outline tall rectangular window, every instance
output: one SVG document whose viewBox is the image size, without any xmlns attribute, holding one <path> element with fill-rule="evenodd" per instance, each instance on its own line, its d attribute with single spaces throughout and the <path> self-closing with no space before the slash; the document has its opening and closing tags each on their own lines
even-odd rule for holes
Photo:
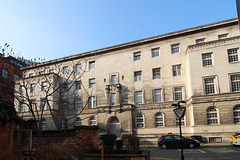
<svg viewBox="0 0 240 160">
<path fill-rule="evenodd" d="M 232 75 L 230 76 L 231 84 L 231 92 L 235 92 L 240 91 L 240 74 L 236 75 Z"/>
<path fill-rule="evenodd" d="M 34 84 L 30 84 L 30 93 L 34 92 L 35 90 L 35 84 L 33 83 Z"/>
<path fill-rule="evenodd" d="M 205 78 L 204 81 L 204 86 L 205 94 L 212 94 L 216 93 L 215 88 L 215 78 Z"/>
<path fill-rule="evenodd" d="M 63 67 L 63 74 L 67 74 L 68 72 L 69 71 L 67 66 L 65 67 Z"/>
<path fill-rule="evenodd" d="M 238 55 L 238 50 L 240 49 L 236 48 L 234 49 L 228 49 L 228 59 L 229 63 L 234 62 L 238 62 L 239 61 L 238 58 L 239 60 Z"/>
<path fill-rule="evenodd" d="M 134 72 L 134 82 L 137 82 L 142 80 L 142 72 L 140 71 L 136 71 L 138 72 Z"/>
<path fill-rule="evenodd" d="M 44 91 L 47 89 L 47 82 L 42 82 L 41 85 L 41 90 Z"/>
<path fill-rule="evenodd" d="M 76 81 L 75 84 L 75 88 L 76 90 L 80 90 L 81 88 L 81 81 Z"/>
<path fill-rule="evenodd" d="M 8 71 L 4 69 L 2 69 L 2 77 L 6 79 L 8 78 Z"/>
<path fill-rule="evenodd" d="M 175 87 L 174 90 L 174 100 L 177 101 L 184 99 L 183 98 L 183 90 L 182 89 L 184 88 L 180 87 Z"/>
<path fill-rule="evenodd" d="M 68 90 L 68 83 L 66 82 L 65 81 L 62 85 L 62 92 L 67 92 Z"/>
<path fill-rule="evenodd" d="M 202 60 L 203 66 L 211 66 L 212 64 L 212 53 L 205 53 L 207 54 L 202 54 Z"/>
<path fill-rule="evenodd" d="M 116 93 L 111 93 L 111 106 L 115 106 L 116 104 Z"/>
<path fill-rule="evenodd" d="M 63 108 L 66 112 L 69 108 L 68 107 L 68 101 L 66 100 L 64 100 L 63 104 Z"/>
<path fill-rule="evenodd" d="M 78 110 L 82 108 L 82 103 L 81 98 L 76 98 L 75 101 L 75 109 Z"/>
<path fill-rule="evenodd" d="M 181 126 L 185 126 L 185 117 L 182 117 L 181 120 Z M 179 119 L 180 118 L 176 117 L 176 126 L 179 126 Z"/>
<path fill-rule="evenodd" d="M 33 111 L 37 111 L 37 107 L 36 102 L 35 100 L 32 100 L 30 101 L 31 105 Z"/>
<path fill-rule="evenodd" d="M 40 109 L 43 110 L 47 110 L 47 105 L 46 107 L 45 99 L 41 99 L 40 102 Z"/>
<path fill-rule="evenodd" d="M 156 69 L 152 69 L 153 80 L 154 79 L 160 79 L 161 77 L 160 72 L 160 68 L 154 68 Z"/>
<path fill-rule="evenodd" d="M 81 64 L 77 64 L 76 66 L 75 64 L 75 72 L 80 72 L 82 67 L 81 68 Z"/>
<path fill-rule="evenodd" d="M 156 49 L 151 49 L 152 57 L 152 58 L 160 56 L 159 55 L 159 48 L 154 48 Z"/>
<path fill-rule="evenodd" d="M 174 44 L 172 45 L 171 46 L 171 52 L 172 54 L 177 53 L 179 53 L 179 44 Z"/>
<path fill-rule="evenodd" d="M 20 102 L 19 101 L 18 112 L 24 112 L 23 104 Z"/>
<path fill-rule="evenodd" d="M 94 88 L 95 86 L 95 78 L 91 78 L 93 79 L 89 79 L 89 88 Z"/>
<path fill-rule="evenodd" d="M 133 52 L 133 57 L 134 61 L 140 60 L 141 58 L 141 52 L 135 52 L 134 54 Z"/>
<path fill-rule="evenodd" d="M 90 98 L 89 96 L 89 102 L 88 100 L 89 106 L 89 108 L 96 108 L 96 97 L 95 96 L 91 96 Z"/>
<path fill-rule="evenodd" d="M 173 76 L 178 76 L 182 74 L 181 65 L 173 65 L 172 68 Z"/>
<path fill-rule="evenodd" d="M 89 64 L 89 69 L 94 69 L 95 67 L 95 61 L 90 61 Z"/>
<path fill-rule="evenodd" d="M 162 102 L 162 89 L 155 89 L 154 88 L 153 93 L 154 99 L 153 97 L 154 102 Z"/>
<path fill-rule="evenodd" d="M 141 91 L 137 91 L 133 94 L 136 94 L 134 96 L 135 100 L 135 104 L 142 104 L 143 102 L 143 92 Z"/>
<path fill-rule="evenodd" d="M 113 85 L 117 84 L 117 76 L 115 75 L 111 75 L 111 84 Z"/>
</svg>

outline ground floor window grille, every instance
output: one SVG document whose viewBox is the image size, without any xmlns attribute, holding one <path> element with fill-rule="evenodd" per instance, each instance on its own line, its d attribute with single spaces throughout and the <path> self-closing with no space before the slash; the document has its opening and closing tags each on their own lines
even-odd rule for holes
<svg viewBox="0 0 240 160">
<path fill-rule="evenodd" d="M 240 105 L 238 105 L 234 107 L 233 112 L 234 123 L 236 124 L 240 122 Z"/>
<path fill-rule="evenodd" d="M 209 125 L 214 124 L 218 124 L 218 116 L 217 109 L 214 107 L 210 107 L 209 109 L 208 107 L 207 114 L 207 124 Z"/>
<path fill-rule="evenodd" d="M 164 118 L 162 113 L 157 113 L 155 116 L 155 127 L 163 127 L 164 125 Z"/>
<path fill-rule="evenodd" d="M 137 115 L 136 118 L 136 127 L 139 128 L 143 128 L 144 126 L 144 119 L 143 115 L 139 114 L 141 115 Z"/>
</svg>

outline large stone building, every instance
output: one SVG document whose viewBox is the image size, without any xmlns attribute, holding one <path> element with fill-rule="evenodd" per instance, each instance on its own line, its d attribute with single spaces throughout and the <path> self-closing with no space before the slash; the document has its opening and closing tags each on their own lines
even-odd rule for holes
<svg viewBox="0 0 240 160">
<path fill-rule="evenodd" d="M 172 104 L 182 100 L 186 101 L 186 114 L 182 121 L 183 136 L 201 135 L 207 142 L 216 142 L 227 141 L 230 135 L 240 130 L 240 59 L 239 55 L 240 39 L 239 28 L 237 18 L 192 28 L 144 39 L 83 53 L 46 62 L 23 68 L 24 78 L 19 81 L 16 87 L 20 92 L 15 94 L 22 97 L 21 104 L 16 99 L 16 107 L 22 117 L 26 119 L 33 118 L 32 114 L 38 110 L 43 111 L 41 116 L 37 116 L 42 125 L 41 129 L 71 128 L 75 125 L 99 125 L 101 133 L 110 132 L 118 135 L 127 134 L 134 134 L 146 141 L 156 143 L 156 137 L 170 132 L 179 133 L 178 121 L 174 114 Z M 26 92 L 21 92 L 23 87 Z M 27 94 L 27 99 L 22 98 Z M 33 111 L 29 111 L 29 106 Z"/>
</svg>

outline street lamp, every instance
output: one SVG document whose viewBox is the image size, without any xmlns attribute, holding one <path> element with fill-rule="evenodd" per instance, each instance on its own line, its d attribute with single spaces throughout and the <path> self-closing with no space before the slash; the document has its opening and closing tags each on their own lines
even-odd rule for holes
<svg viewBox="0 0 240 160">
<path fill-rule="evenodd" d="M 182 137 L 181 124 L 181 118 L 183 117 L 179 118 L 179 127 L 180 131 L 181 145 L 181 160 L 184 160 L 183 150 Z M 186 103 L 186 101 L 180 101 L 176 104 L 172 104 L 171 106 L 174 106 L 178 108 L 182 108 L 180 106 L 181 103 Z"/>
</svg>

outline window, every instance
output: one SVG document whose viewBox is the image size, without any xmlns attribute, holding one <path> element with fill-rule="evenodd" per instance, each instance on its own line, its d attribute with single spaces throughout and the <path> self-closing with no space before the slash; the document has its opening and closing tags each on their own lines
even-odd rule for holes
<svg viewBox="0 0 240 160">
<path fill-rule="evenodd" d="M 134 82 L 138 82 L 142 80 L 142 72 L 140 71 L 136 71 L 138 72 L 134 72 Z"/>
<path fill-rule="evenodd" d="M 62 92 L 67 92 L 68 90 L 68 83 L 66 82 L 64 82 L 62 86 Z"/>
<path fill-rule="evenodd" d="M 182 92 L 182 87 L 175 87 L 174 90 L 174 100 L 177 101 L 184 99 L 183 98 L 183 92 L 182 94 L 183 90 Z"/>
<path fill-rule="evenodd" d="M 49 73 L 53 73 L 54 71 L 54 69 L 49 69 Z"/>
<path fill-rule="evenodd" d="M 23 104 L 20 102 L 19 101 L 18 112 L 24 112 Z"/>
<path fill-rule="evenodd" d="M 117 76 L 115 75 L 111 75 L 111 84 L 113 85 L 117 84 Z"/>
<path fill-rule="evenodd" d="M 89 88 L 91 88 L 95 87 L 95 78 L 91 78 L 93 79 L 89 79 Z"/>
<path fill-rule="evenodd" d="M 77 64 L 75 67 L 75 72 L 80 72 L 82 67 L 81 68 L 81 64 Z"/>
<path fill-rule="evenodd" d="M 33 83 L 34 84 L 30 84 L 30 93 L 34 92 L 35 90 L 35 84 Z"/>
<path fill-rule="evenodd" d="M 182 74 L 181 67 L 181 65 L 173 65 L 172 68 L 173 76 L 178 76 Z"/>
<path fill-rule="evenodd" d="M 24 86 L 20 86 L 19 89 L 19 93 L 22 94 L 24 93 L 25 89 L 25 87 Z"/>
<path fill-rule="evenodd" d="M 75 122 L 75 126 L 81 126 L 81 119 L 79 118 L 77 118 Z"/>
<path fill-rule="evenodd" d="M 163 127 L 164 125 L 164 118 L 162 113 L 157 113 L 155 116 L 155 127 Z"/>
<path fill-rule="evenodd" d="M 41 90 L 44 91 L 47 89 L 47 82 L 42 82 L 41 86 Z"/>
<path fill-rule="evenodd" d="M 228 59 L 229 63 L 234 62 L 238 62 L 239 61 L 238 58 L 238 50 L 240 49 L 237 48 L 235 49 L 229 49 L 228 52 Z"/>
<path fill-rule="evenodd" d="M 154 48 L 156 49 L 151 49 L 152 57 L 152 58 L 160 56 L 159 55 L 159 48 Z"/>
<path fill-rule="evenodd" d="M 30 101 L 32 109 L 32 111 L 37 111 L 37 108 L 36 101 L 32 100 L 33 101 Z"/>
<path fill-rule="evenodd" d="M 90 63 L 89 61 L 89 69 L 94 69 L 95 67 L 95 61 L 91 61 Z"/>
<path fill-rule="evenodd" d="M 45 119 L 43 118 L 41 123 L 41 127 L 42 131 L 46 130 L 46 128 L 47 124 Z"/>
<path fill-rule="evenodd" d="M 204 84 L 205 94 L 212 94 L 216 93 L 215 88 L 215 78 L 205 78 L 204 80 Z"/>
<path fill-rule="evenodd" d="M 205 42 L 205 38 L 201 38 L 203 39 L 198 39 L 196 40 L 196 44 L 202 43 Z"/>
<path fill-rule="evenodd" d="M 76 81 L 75 84 L 75 88 L 76 90 L 80 90 L 81 88 L 81 81 Z"/>
<path fill-rule="evenodd" d="M 89 106 L 89 108 L 96 108 L 96 97 L 95 96 L 91 96 L 90 98 L 89 96 L 89 102 L 88 100 Z"/>
<path fill-rule="evenodd" d="M 66 112 L 69 108 L 68 109 L 68 104 L 67 100 L 64 100 L 63 104 L 63 108 Z"/>
<path fill-rule="evenodd" d="M 181 126 L 185 126 L 185 117 L 182 117 L 181 120 Z M 176 126 L 179 126 L 179 118 L 177 117 L 175 117 L 176 119 L 175 118 L 176 122 Z"/>
<path fill-rule="evenodd" d="M 235 92 L 240 91 L 240 74 L 236 75 L 232 75 L 230 76 L 231 84 L 231 92 Z"/>
<path fill-rule="evenodd" d="M 89 121 L 89 125 L 92 126 L 96 125 L 96 119 L 93 117 L 91 117 Z"/>
<path fill-rule="evenodd" d="M 47 108 L 45 104 L 46 104 L 45 101 L 45 99 L 41 99 L 40 102 L 40 106 L 41 110 L 47 110 Z"/>
<path fill-rule="evenodd" d="M 134 54 L 133 52 L 133 57 L 134 61 L 140 60 L 141 58 L 141 52 L 135 52 Z"/>
<path fill-rule="evenodd" d="M 135 96 L 134 94 L 135 98 L 135 104 L 142 104 L 143 102 L 143 92 L 142 91 L 139 91 L 135 92 Z"/>
<path fill-rule="evenodd" d="M 240 105 L 238 105 L 234 107 L 233 111 L 233 115 L 234 123 L 236 124 L 240 122 Z"/>
<path fill-rule="evenodd" d="M 207 109 L 207 124 L 209 125 L 214 124 L 218 124 L 218 116 L 217 109 L 215 107 L 211 107 Z"/>
<path fill-rule="evenodd" d="M 116 105 L 116 93 L 111 93 L 111 104 L 109 105 L 114 106 Z"/>
<path fill-rule="evenodd" d="M 144 128 L 144 119 L 143 115 L 139 114 L 141 115 L 137 115 L 136 118 L 136 128 Z"/>
<path fill-rule="evenodd" d="M 171 46 L 171 52 L 172 54 L 177 53 L 179 53 L 179 44 L 174 44 L 172 45 Z"/>
<path fill-rule="evenodd" d="M 76 98 L 75 101 L 75 109 L 78 110 L 82 109 L 82 103 L 81 98 Z"/>
<path fill-rule="evenodd" d="M 152 69 L 153 79 L 160 79 L 161 78 L 160 73 L 160 68 L 154 68 L 156 69 Z"/>
<path fill-rule="evenodd" d="M 15 83 L 17 79 L 18 81 L 19 77 L 17 74 L 14 74 L 14 81 Z"/>
<path fill-rule="evenodd" d="M 202 54 L 202 60 L 203 66 L 211 66 L 212 64 L 212 53 L 205 53 L 207 54 Z"/>
<path fill-rule="evenodd" d="M 6 79 L 8 78 L 8 71 L 4 69 L 2 71 L 2 77 Z"/>
<path fill-rule="evenodd" d="M 69 71 L 67 66 L 65 67 L 63 67 L 63 74 L 67 74 L 68 72 Z"/>
<path fill-rule="evenodd" d="M 35 74 L 31 73 L 30 72 L 29 77 L 33 77 L 33 75 Z"/>
<path fill-rule="evenodd" d="M 153 93 L 154 99 L 153 97 L 154 102 L 162 102 L 162 89 L 155 89 L 154 88 Z"/>
<path fill-rule="evenodd" d="M 218 39 L 220 40 L 221 39 L 227 38 L 228 36 L 228 34 L 220 34 L 222 35 L 218 35 Z"/>
</svg>

